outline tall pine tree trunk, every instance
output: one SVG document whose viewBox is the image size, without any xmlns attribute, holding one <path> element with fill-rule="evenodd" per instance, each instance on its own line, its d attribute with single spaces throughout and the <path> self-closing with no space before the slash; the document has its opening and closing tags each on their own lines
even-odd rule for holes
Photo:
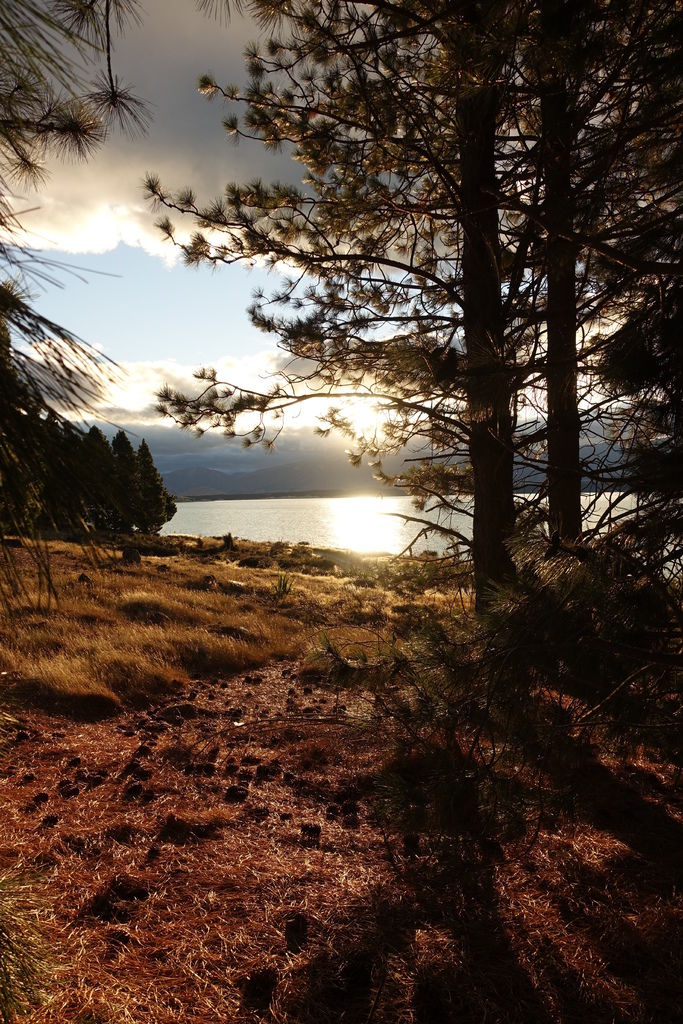
<svg viewBox="0 0 683 1024">
<path fill-rule="evenodd" d="M 486 606 L 488 586 L 513 576 L 513 563 L 505 544 L 514 524 L 512 420 L 510 409 L 510 388 L 504 360 L 504 338 L 501 293 L 498 209 L 494 198 L 496 187 L 495 160 L 495 137 L 498 100 L 496 87 L 473 87 L 460 103 L 462 220 L 464 234 L 462 271 L 464 333 L 467 357 L 469 423 L 470 427 L 469 453 L 474 479 L 473 558 L 477 609 Z"/>
<path fill-rule="evenodd" d="M 580 536 L 582 528 L 581 501 L 580 422 L 577 400 L 577 387 L 575 245 L 570 239 L 573 228 L 573 203 L 571 179 L 572 127 L 565 81 L 558 76 L 548 82 L 543 90 L 541 100 L 545 196 L 544 209 L 548 230 L 546 250 L 547 300 L 547 356 L 548 474 L 549 518 L 551 525 L 563 537 L 574 539 Z M 566 27 L 561 22 L 571 18 L 571 5 L 551 1 L 544 6 L 544 28 L 551 40 L 558 37 Z"/>
</svg>

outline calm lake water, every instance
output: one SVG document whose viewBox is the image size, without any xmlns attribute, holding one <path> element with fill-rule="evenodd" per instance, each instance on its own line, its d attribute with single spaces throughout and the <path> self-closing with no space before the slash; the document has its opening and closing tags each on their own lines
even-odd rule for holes
<svg viewBox="0 0 683 1024">
<path fill-rule="evenodd" d="M 404 496 L 358 496 L 352 497 L 318 498 L 310 497 L 186 502 L 178 503 L 176 516 L 161 529 L 163 534 L 177 534 L 208 536 L 221 536 L 227 534 L 251 540 L 299 542 L 306 541 L 314 546 L 339 548 L 363 552 L 401 553 L 421 530 L 419 524 L 407 522 L 401 516 L 422 516 L 414 509 L 411 498 Z M 420 538 L 414 545 L 414 552 L 429 550 L 444 551 L 447 542 L 435 533 L 426 538 Z M 453 516 L 452 526 L 466 536 L 471 536 L 470 518 L 466 515 Z M 597 515 L 609 505 L 610 494 L 597 498 Z M 592 501 L 594 496 L 585 495 L 585 503 Z M 431 521 L 436 521 L 436 515 L 430 515 Z"/>
</svg>

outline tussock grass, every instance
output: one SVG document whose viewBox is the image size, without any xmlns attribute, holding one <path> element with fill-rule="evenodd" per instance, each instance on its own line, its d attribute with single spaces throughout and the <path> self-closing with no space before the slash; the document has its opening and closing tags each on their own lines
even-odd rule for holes
<svg viewBox="0 0 683 1024">
<path fill-rule="evenodd" d="M 335 630 L 344 641 L 373 642 L 372 636 L 394 633 L 402 617 L 391 612 L 400 599 L 387 585 L 388 562 L 322 556 L 307 546 L 270 545 L 240 542 L 237 551 L 226 551 L 221 540 L 187 538 L 170 542 L 161 539 L 151 555 L 143 551 L 141 565 L 124 565 L 117 550 L 85 550 L 77 545 L 54 541 L 49 545 L 52 579 L 57 597 L 48 608 L 40 604 L 45 590 L 30 578 L 31 564 L 17 553 L 17 564 L 24 573 L 24 593 L 0 618 L 0 687 L 18 692 L 24 699 L 49 700 L 68 707 L 90 700 L 113 709 L 125 705 L 139 705 L 164 691 L 171 691 L 195 676 L 218 676 L 256 668 L 272 660 L 298 656 L 318 646 L 321 630 Z M 436 594 L 423 596 L 422 604 L 443 607 L 443 598 Z M 279 581 L 287 579 L 286 593 Z"/>
<path fill-rule="evenodd" d="M 47 974 L 45 951 L 36 926 L 36 903 L 35 888 L 27 878 L 16 873 L 0 874 L 0 1021 L 4 1024 L 9 1024 L 39 998 L 43 982 Z"/>
</svg>

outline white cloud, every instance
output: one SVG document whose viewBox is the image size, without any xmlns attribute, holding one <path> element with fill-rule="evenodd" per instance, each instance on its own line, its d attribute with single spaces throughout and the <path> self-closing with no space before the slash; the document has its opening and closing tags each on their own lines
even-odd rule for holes
<svg viewBox="0 0 683 1024">
<path fill-rule="evenodd" d="M 156 394 L 163 385 L 167 384 L 174 389 L 189 395 L 197 395 L 205 384 L 194 377 L 197 366 L 173 360 L 150 360 L 120 363 L 117 378 L 106 389 L 100 400 L 94 405 L 87 417 L 91 419 L 93 414 L 100 420 L 138 431 L 146 426 L 161 427 L 174 427 L 171 420 L 162 418 L 156 408 Z M 223 358 L 214 364 L 219 382 L 262 393 L 269 391 L 278 380 L 278 373 L 288 362 L 287 355 L 274 348 L 243 356 Z M 313 397 L 305 401 L 294 403 L 284 414 L 284 427 L 286 432 L 311 433 L 331 404 L 340 405 L 323 397 Z M 354 402 L 344 402 L 345 411 L 360 428 L 370 429 L 375 419 L 375 406 L 360 399 Z M 258 422 L 258 417 L 246 415 L 238 423 L 238 433 L 244 434 Z M 267 416 L 267 422 L 272 425 L 276 420 Z M 214 434 L 220 435 L 222 431 L 216 430 Z"/>
<path fill-rule="evenodd" d="M 40 249 L 57 249 L 72 253 L 104 253 L 122 242 L 173 262 L 175 251 L 154 226 L 155 214 L 144 198 L 141 182 L 148 171 L 158 173 L 165 187 L 172 189 L 191 184 L 203 202 L 219 194 L 228 179 L 299 177 L 300 171 L 284 156 L 268 156 L 259 142 L 235 148 L 226 137 L 221 124 L 224 111 L 219 103 L 210 103 L 196 92 L 196 81 L 200 73 L 212 68 L 219 81 L 245 83 L 246 75 L 242 54 L 247 41 L 258 34 L 253 22 L 235 15 L 227 26 L 201 16 L 190 3 L 169 3 L 165 0 L 146 0 L 143 24 L 118 43 L 114 56 L 115 72 L 148 102 L 154 119 L 145 137 L 132 139 L 113 133 L 102 149 L 84 164 L 49 161 L 47 184 L 36 194 L 16 197 L 15 206 L 20 211 L 28 245 Z M 187 237 L 193 226 L 178 219 L 179 239 Z"/>
<path fill-rule="evenodd" d="M 164 384 L 187 394 L 197 394 L 203 386 L 194 376 L 198 364 L 186 364 L 173 360 L 120 362 L 118 379 L 111 383 L 94 410 L 98 416 L 124 426 L 128 422 L 160 424 L 160 417 L 156 409 L 156 394 Z M 273 385 L 277 372 L 283 361 L 282 353 L 274 349 L 239 357 L 226 357 L 213 364 L 220 381 L 247 389 L 266 391 Z M 309 425 L 312 421 L 305 421 L 300 417 L 292 417 L 292 423 Z"/>
</svg>

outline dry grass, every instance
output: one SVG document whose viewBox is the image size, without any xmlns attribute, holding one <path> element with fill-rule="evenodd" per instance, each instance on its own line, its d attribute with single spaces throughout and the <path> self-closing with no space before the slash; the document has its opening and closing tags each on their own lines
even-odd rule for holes
<svg viewBox="0 0 683 1024">
<path fill-rule="evenodd" d="M 30 582 L 28 561 L 26 590 L 0 620 L 0 668 L 6 688 L 25 698 L 55 701 L 59 706 L 88 711 L 144 703 L 157 694 L 180 687 L 194 676 L 221 675 L 256 668 L 275 659 L 291 657 L 316 644 L 320 629 L 352 630 L 369 625 L 386 632 L 396 624 L 390 608 L 397 598 L 381 587 L 356 587 L 353 576 L 343 576 L 329 556 L 324 558 L 304 546 L 243 544 L 228 556 L 218 542 L 204 541 L 200 547 L 187 539 L 179 552 L 169 546 L 168 555 L 144 555 L 140 565 L 124 566 L 117 552 L 87 552 L 77 546 L 55 541 L 51 546 L 51 570 L 57 595 L 48 609 L 41 608 L 39 588 Z M 283 564 L 286 568 L 289 593 L 277 593 Z M 363 566 L 345 556 L 346 573 Z M 267 564 L 267 568 L 251 567 L 240 562 Z M 83 572 L 89 580 L 78 581 Z"/>
</svg>

